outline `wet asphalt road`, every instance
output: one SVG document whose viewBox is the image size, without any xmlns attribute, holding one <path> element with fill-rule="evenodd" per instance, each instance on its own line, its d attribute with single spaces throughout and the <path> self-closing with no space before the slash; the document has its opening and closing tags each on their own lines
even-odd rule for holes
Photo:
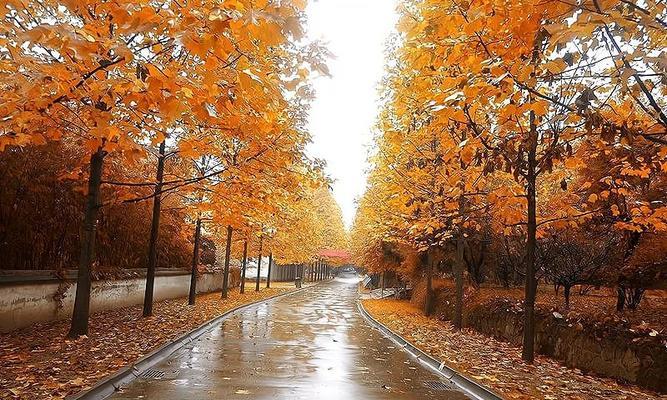
<svg viewBox="0 0 667 400">
<path fill-rule="evenodd" d="M 439 377 L 421 366 L 365 322 L 356 308 L 357 292 L 356 280 L 338 278 L 331 282 L 319 285 L 299 293 L 262 303 L 235 314 L 196 341 L 176 352 L 168 359 L 154 367 L 156 378 L 138 378 L 127 388 L 111 397 L 115 399 L 404 399 L 467 399 L 464 395 L 450 386 L 432 389 L 427 386 L 440 381 Z"/>
</svg>

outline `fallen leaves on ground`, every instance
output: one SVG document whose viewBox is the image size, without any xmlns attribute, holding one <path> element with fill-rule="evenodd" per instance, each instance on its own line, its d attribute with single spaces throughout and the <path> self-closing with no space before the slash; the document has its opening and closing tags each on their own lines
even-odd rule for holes
<svg viewBox="0 0 667 400">
<path fill-rule="evenodd" d="M 628 335 L 639 341 L 658 337 L 666 346 L 667 324 L 667 290 L 647 290 L 639 307 L 635 310 L 627 309 L 621 312 L 616 312 L 616 294 L 612 288 L 591 289 L 588 293 L 582 294 L 573 289 L 570 308 L 565 308 L 562 292 L 556 294 L 552 286 L 542 285 L 538 287 L 536 311 L 544 315 L 549 314 L 573 324 L 607 335 Z M 523 288 L 513 287 L 483 286 L 479 288 L 467 287 L 465 293 L 465 304 L 466 310 L 479 306 L 488 309 L 499 307 L 517 314 L 523 314 L 523 306 L 524 292 Z M 454 296 L 454 282 L 449 279 L 434 280 L 434 286 L 438 295 L 440 312 L 446 311 L 453 312 Z M 413 296 L 412 305 L 424 304 L 425 286 L 421 286 Z M 449 319 L 445 315 L 442 319 Z"/>
<path fill-rule="evenodd" d="M 154 305 L 154 316 L 142 319 L 142 305 L 95 313 L 90 317 L 90 334 L 75 340 L 66 339 L 70 320 L 36 324 L 29 327 L 0 335 L 0 399 L 59 399 L 91 387 L 94 383 L 163 345 L 194 329 L 208 321 L 235 307 L 288 291 L 293 284 L 267 289 L 263 287 L 260 293 L 249 289 L 242 296 L 237 289 L 230 291 L 227 300 L 221 300 L 220 293 L 198 295 L 196 307 L 189 306 L 185 298 L 160 301 Z"/>
<path fill-rule="evenodd" d="M 550 286 L 540 286 L 536 302 L 537 308 L 558 312 L 570 320 L 584 320 L 590 323 L 595 322 L 616 325 L 636 326 L 643 325 L 660 330 L 667 326 L 667 298 L 664 291 L 654 290 L 647 291 L 639 307 L 635 310 L 627 309 L 621 312 L 616 312 L 616 303 L 617 299 L 613 289 L 603 287 L 597 290 L 592 290 L 583 296 L 574 288 L 571 297 L 570 309 L 565 308 L 562 290 L 558 295 Z M 524 288 L 498 288 L 482 287 L 473 294 L 477 303 L 484 303 L 496 298 L 504 298 L 522 302 L 524 297 Z"/>
<path fill-rule="evenodd" d="M 373 317 L 422 350 L 495 391 L 506 399 L 570 399 L 574 400 L 603 399 L 663 399 L 667 398 L 632 385 L 623 385 L 612 379 L 583 374 L 580 370 L 566 367 L 555 360 L 537 355 L 534 365 L 528 365 L 521 360 L 520 349 L 508 343 L 499 341 L 470 329 L 465 329 L 459 332 L 455 331 L 450 322 L 445 322 L 423 316 L 420 311 L 407 301 L 393 300 L 364 300 L 363 305 Z"/>
</svg>

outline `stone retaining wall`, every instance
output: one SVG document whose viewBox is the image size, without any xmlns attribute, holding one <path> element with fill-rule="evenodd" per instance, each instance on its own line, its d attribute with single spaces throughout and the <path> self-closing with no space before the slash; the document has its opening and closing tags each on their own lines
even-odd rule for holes
<svg viewBox="0 0 667 400">
<path fill-rule="evenodd" d="M 636 335 L 626 328 L 617 328 L 606 326 L 596 326 L 593 322 L 571 323 L 564 318 L 542 310 L 536 310 L 536 351 L 540 354 L 549 356 L 562 361 L 569 367 L 631 383 L 663 393 L 667 393 L 667 348 L 663 342 L 665 338 L 660 335 L 653 337 L 646 334 Z M 521 346 L 523 336 L 523 313 L 515 307 L 514 301 L 503 299 L 496 299 L 491 302 L 465 309 L 463 325 L 501 340 Z M 436 314 L 447 321 L 453 318 L 453 296 L 445 290 L 436 293 Z M 413 303 L 423 308 L 423 299 L 413 299 Z M 415 293 L 422 293 L 426 290 L 415 290 Z"/>
</svg>

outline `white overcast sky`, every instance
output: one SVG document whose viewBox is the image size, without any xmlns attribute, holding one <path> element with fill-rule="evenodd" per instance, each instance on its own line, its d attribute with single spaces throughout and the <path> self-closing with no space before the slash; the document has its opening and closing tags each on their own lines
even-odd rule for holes
<svg viewBox="0 0 667 400">
<path fill-rule="evenodd" d="M 336 180 L 334 184 L 334 195 L 340 206 L 347 226 L 351 225 L 356 209 L 355 201 L 363 192 L 365 187 L 368 149 L 372 139 L 372 130 L 378 113 L 377 86 L 384 72 L 384 44 L 396 25 L 395 0 L 311 0 L 307 9 L 309 38 L 323 40 L 336 58 L 329 62 L 332 78 L 317 78 L 314 83 L 316 95 L 310 114 L 309 127 L 314 140 L 309 149 L 310 154 L 328 161 L 327 173 Z"/>
</svg>

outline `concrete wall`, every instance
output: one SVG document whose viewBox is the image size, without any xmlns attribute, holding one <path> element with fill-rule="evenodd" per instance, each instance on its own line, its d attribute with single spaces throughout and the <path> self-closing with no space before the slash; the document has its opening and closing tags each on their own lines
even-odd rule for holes
<svg viewBox="0 0 667 400">
<path fill-rule="evenodd" d="M 30 325 L 37 322 L 49 321 L 71 317 L 76 289 L 76 282 L 72 280 L 42 279 L 30 276 L 22 280 L 13 276 L 10 282 L 0 283 L 0 332 L 5 332 Z M 91 313 L 134 305 L 142 304 L 145 290 L 145 276 L 139 276 L 131 278 L 116 280 L 93 281 L 91 295 Z M 189 292 L 190 276 L 186 271 L 159 271 L 156 277 L 154 297 L 156 301 L 187 296 Z M 197 293 L 203 293 L 222 290 L 222 272 L 201 274 L 198 278 Z M 238 285 L 238 271 L 233 271 L 230 282 L 232 287 Z M 56 299 L 62 297 L 61 302 Z"/>
</svg>

